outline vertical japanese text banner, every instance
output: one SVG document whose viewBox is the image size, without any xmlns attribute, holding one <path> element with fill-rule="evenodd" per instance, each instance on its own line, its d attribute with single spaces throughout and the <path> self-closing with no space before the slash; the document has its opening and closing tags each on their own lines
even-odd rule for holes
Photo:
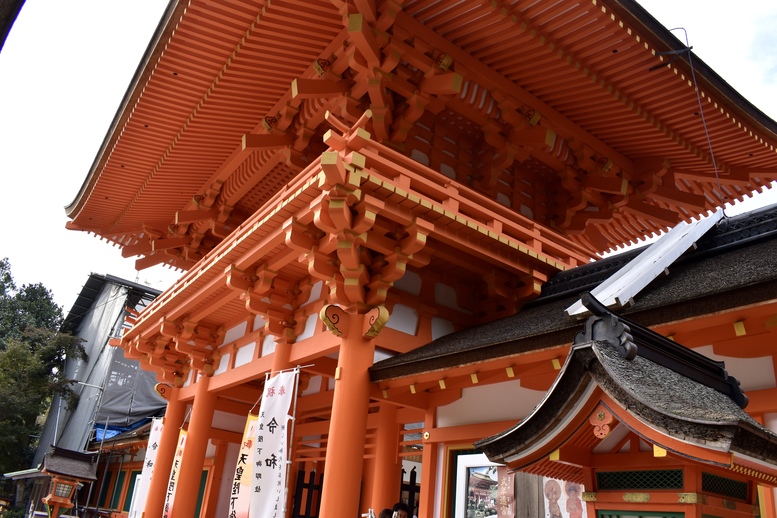
<svg viewBox="0 0 777 518">
<path fill-rule="evenodd" d="M 229 507 L 229 511 L 228 518 L 248 518 L 249 514 L 249 506 L 251 499 L 251 492 L 253 484 L 253 464 L 258 416 L 249 414 L 246 423 L 233 478 Z"/>
<path fill-rule="evenodd" d="M 186 430 L 181 429 L 179 435 L 168 484 L 166 492 L 162 518 L 172 518 L 173 504 L 176 492 L 177 482 L 179 477 L 181 462 L 183 456 L 187 434 Z"/>
<path fill-rule="evenodd" d="M 135 491 L 135 496 L 132 500 L 129 513 L 129 518 L 137 518 L 141 516 L 144 510 L 152 474 L 161 436 L 162 426 L 163 428 L 162 418 L 154 418 L 151 423 L 151 427 L 140 478 Z"/>
<path fill-rule="evenodd" d="M 511 518 L 515 516 L 515 477 L 514 473 L 509 472 L 506 467 L 502 466 L 497 468 L 498 489 L 497 487 L 497 518 Z"/>
<path fill-rule="evenodd" d="M 290 419 L 289 410 L 295 390 L 297 370 L 280 373 L 266 381 L 262 400 L 260 406 L 254 456 L 255 467 L 250 512 L 250 518 L 277 518 L 283 516 L 285 500 L 285 493 L 287 450 L 287 426 Z"/>
</svg>

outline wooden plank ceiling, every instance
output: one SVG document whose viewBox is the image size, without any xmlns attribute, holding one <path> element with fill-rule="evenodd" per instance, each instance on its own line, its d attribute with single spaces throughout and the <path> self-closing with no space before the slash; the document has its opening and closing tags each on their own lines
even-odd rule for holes
<svg viewBox="0 0 777 518">
<path fill-rule="evenodd" d="M 685 52 L 676 59 L 661 53 L 681 46 L 636 4 L 626 0 L 488 0 L 331 0 L 193 0 L 172 2 L 79 194 L 67 209 L 71 228 L 93 233 L 121 247 L 125 256 L 138 256 L 138 269 L 160 263 L 187 270 L 280 192 L 328 147 L 322 137 L 331 126 L 323 117 L 328 109 L 350 124 L 368 107 L 374 115 L 367 127 L 372 138 L 422 162 L 460 184 L 570 238 L 580 249 L 592 254 L 666 228 L 726 202 L 739 199 L 777 179 L 776 127 L 695 58 L 702 113 Z M 713 159 L 703 121 L 715 150 Z"/>
</svg>

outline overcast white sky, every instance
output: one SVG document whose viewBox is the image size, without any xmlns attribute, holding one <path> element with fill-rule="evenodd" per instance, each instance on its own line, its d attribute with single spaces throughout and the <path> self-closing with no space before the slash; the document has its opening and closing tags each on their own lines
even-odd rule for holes
<svg viewBox="0 0 777 518">
<path fill-rule="evenodd" d="M 167 0 L 27 0 L 0 54 L 0 176 L 3 180 L 2 225 L 0 232 L 0 258 L 9 257 L 15 279 L 21 284 L 41 282 L 54 293 L 55 301 L 68 311 L 90 273 L 110 274 L 165 289 L 179 274 L 162 267 L 136 272 L 133 258 L 123 259 L 119 250 L 91 235 L 65 230 L 65 207 L 74 199 L 95 157 L 132 76 L 161 15 L 167 4 Z M 684 27 L 695 53 L 756 106 L 773 118 L 777 118 L 777 5 L 774 0 L 741 0 L 735 9 L 718 7 L 708 0 L 643 0 L 641 4 L 668 28 Z"/>
</svg>

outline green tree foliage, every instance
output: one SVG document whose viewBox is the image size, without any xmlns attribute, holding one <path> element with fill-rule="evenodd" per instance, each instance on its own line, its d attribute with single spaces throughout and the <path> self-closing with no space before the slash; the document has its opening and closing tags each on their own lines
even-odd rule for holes
<svg viewBox="0 0 777 518">
<path fill-rule="evenodd" d="M 28 329 L 38 328 L 53 331 L 58 331 L 63 321 L 63 313 L 61 308 L 54 303 L 52 293 L 40 283 L 18 287 L 12 277 L 10 264 L 7 258 L 0 260 L 0 316 L 0 349 L 4 349 L 8 340 L 13 338 L 20 339 Z"/>
<path fill-rule="evenodd" d="M 0 474 L 29 468 L 41 425 L 39 417 L 44 414 L 54 393 L 59 391 L 72 400 L 73 396 L 69 381 L 62 376 L 65 358 L 76 359 L 86 357 L 80 338 L 59 332 L 63 319 L 62 309 L 54 303 L 51 292 L 41 284 L 17 286 L 12 277 L 10 265 L 7 259 L 2 259 L 0 264 L 0 373 Z"/>
</svg>

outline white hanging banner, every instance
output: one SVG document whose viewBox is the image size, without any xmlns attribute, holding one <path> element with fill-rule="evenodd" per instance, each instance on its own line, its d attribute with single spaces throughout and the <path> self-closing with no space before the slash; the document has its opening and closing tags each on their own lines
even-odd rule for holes
<svg viewBox="0 0 777 518">
<path fill-rule="evenodd" d="M 257 424 L 258 416 L 249 413 L 245 426 L 242 440 L 233 478 L 229 505 L 228 518 L 248 518 L 253 485 L 253 461 L 255 449 L 255 443 L 257 431 Z"/>
<path fill-rule="evenodd" d="M 166 495 L 162 518 L 171 518 L 173 515 L 173 504 L 180 472 L 181 463 L 184 451 L 187 434 L 186 430 L 181 429 L 179 433 L 179 437 L 167 487 Z"/>
<path fill-rule="evenodd" d="M 151 423 L 150 433 L 145 453 L 144 461 L 140 477 L 136 485 L 133 497 L 131 503 L 128 518 L 139 518 L 143 514 L 153 471 L 154 465 L 158 450 L 163 424 L 162 418 L 154 418 Z"/>
<path fill-rule="evenodd" d="M 255 446 L 254 459 L 253 488 L 250 509 L 250 518 L 276 518 L 284 516 L 286 475 L 286 466 L 288 458 L 287 443 L 287 429 L 292 416 L 288 414 L 295 390 L 297 370 L 280 373 L 265 382 L 264 392 L 260 406 Z"/>
</svg>

